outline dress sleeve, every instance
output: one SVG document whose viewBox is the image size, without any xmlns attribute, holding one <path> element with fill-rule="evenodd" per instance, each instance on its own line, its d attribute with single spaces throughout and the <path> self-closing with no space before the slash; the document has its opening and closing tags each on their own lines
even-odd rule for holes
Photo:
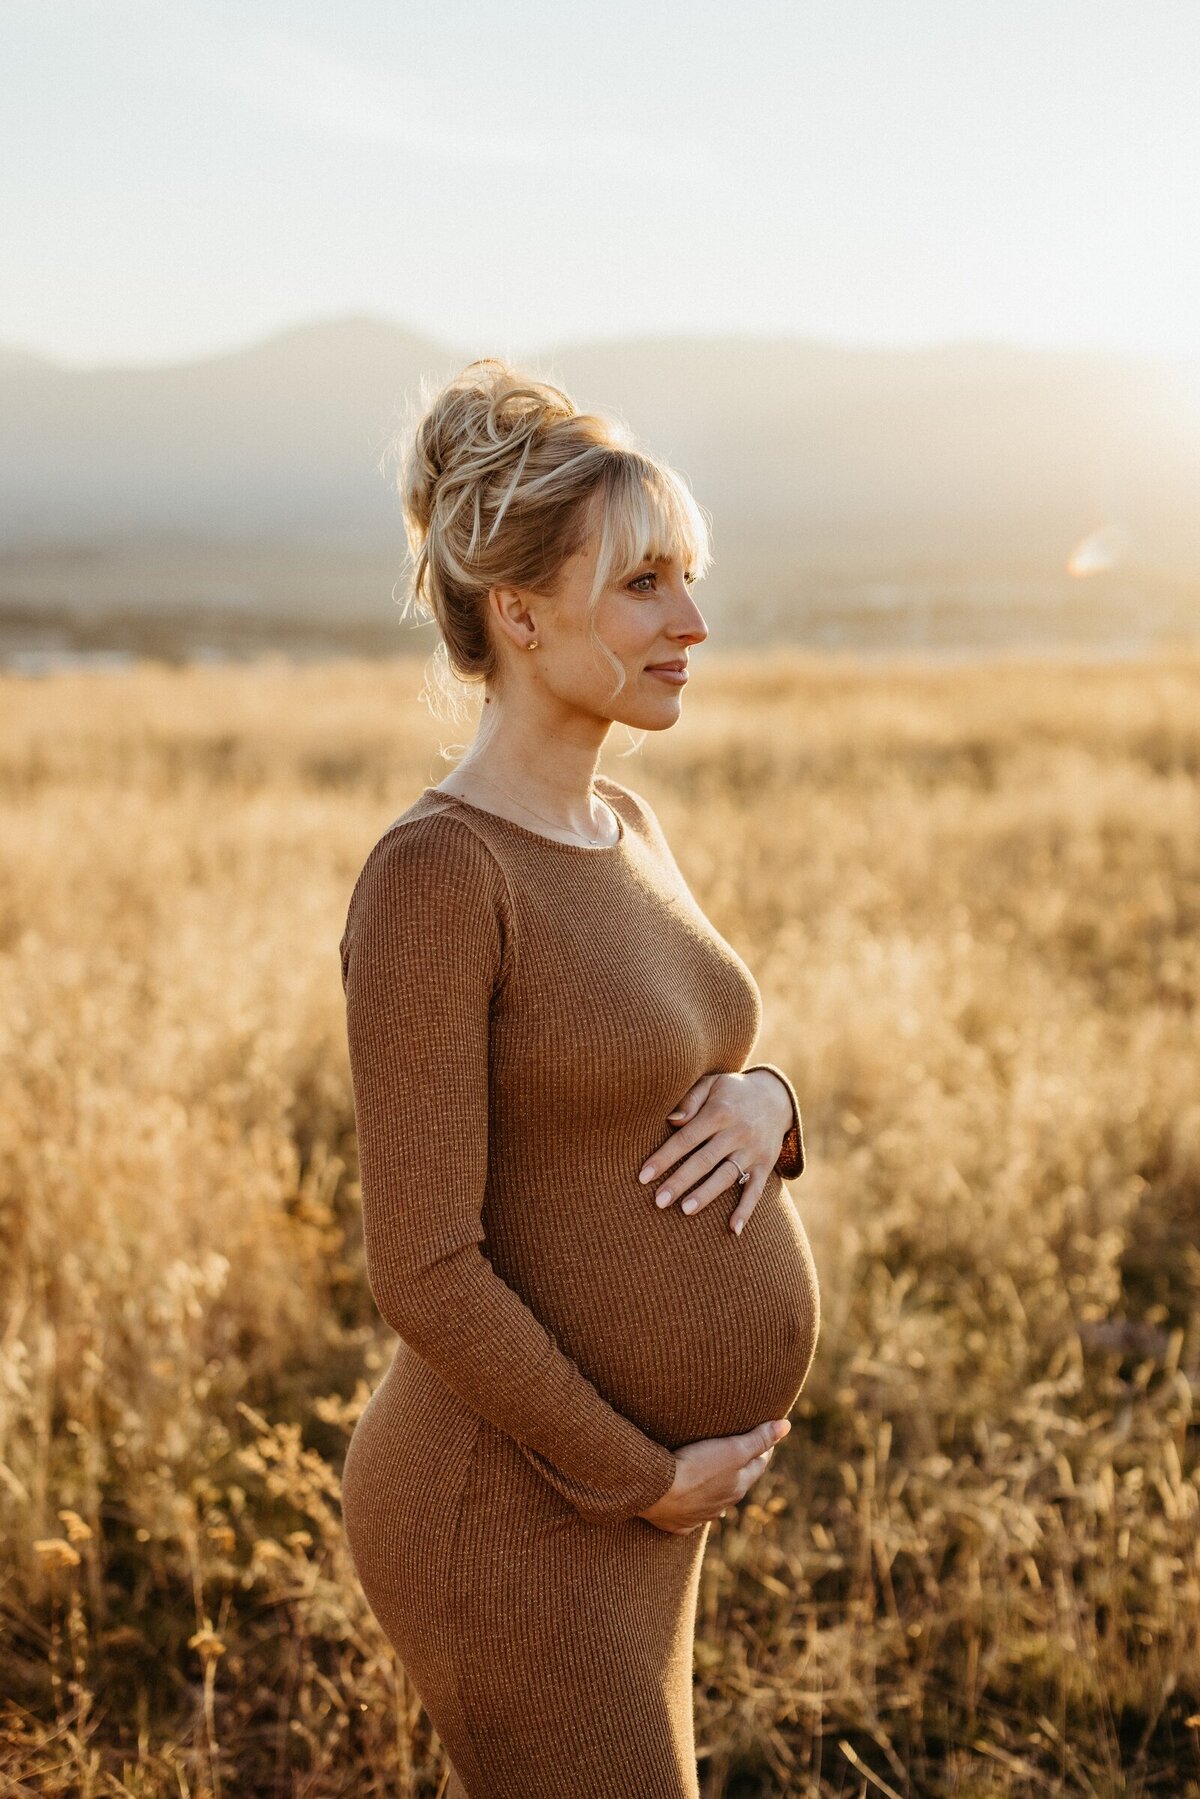
<svg viewBox="0 0 1200 1799">
<path fill-rule="evenodd" d="M 489 849 L 464 822 L 437 813 L 392 827 L 370 851 L 351 896 L 341 956 L 361 1184 L 365 1262 L 371 1293 L 385 1322 L 472 1408 L 519 1443 L 530 1461 L 589 1522 L 634 1518 L 669 1490 L 675 1477 L 675 1455 L 611 1406 L 487 1259 L 482 1214 L 488 1170 L 490 1012 L 494 994 L 509 976 L 515 949 L 505 876 Z"/>
<path fill-rule="evenodd" d="M 783 1084 L 790 1098 L 792 1109 L 792 1121 L 784 1138 L 781 1152 L 774 1166 L 774 1171 L 786 1179 L 795 1179 L 804 1171 L 806 1159 L 800 1104 L 793 1083 L 783 1069 L 773 1064 L 764 1062 L 751 1065 L 740 1072 L 747 1073 L 755 1069 L 766 1069 L 776 1075 Z"/>
</svg>

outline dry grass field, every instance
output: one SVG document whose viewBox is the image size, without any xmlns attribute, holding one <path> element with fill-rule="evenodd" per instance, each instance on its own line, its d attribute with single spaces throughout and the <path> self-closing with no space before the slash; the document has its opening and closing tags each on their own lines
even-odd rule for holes
<svg viewBox="0 0 1200 1799">
<path fill-rule="evenodd" d="M 823 1336 L 789 1436 L 749 1498 L 712 1529 L 697 1624 L 697 1725 L 705 1796 L 1200 1796 L 1200 1078 L 1200 651 L 1137 663 L 861 667 L 785 651 L 735 661 L 702 651 L 680 726 L 637 749 L 615 729 L 602 766 L 653 801 L 700 901 L 757 973 L 767 1008 L 757 1053 L 788 1065 L 804 1100 L 810 1167 L 793 1189 L 822 1274 Z M 0 1794 L 433 1799 L 442 1789 L 442 1749 L 359 1594 L 339 1527 L 339 1471 L 349 1430 L 390 1354 L 364 1279 L 337 946 L 352 880 L 376 835 L 444 770 L 437 748 L 470 736 L 418 704 L 419 664 L 398 659 L 0 679 Z"/>
</svg>

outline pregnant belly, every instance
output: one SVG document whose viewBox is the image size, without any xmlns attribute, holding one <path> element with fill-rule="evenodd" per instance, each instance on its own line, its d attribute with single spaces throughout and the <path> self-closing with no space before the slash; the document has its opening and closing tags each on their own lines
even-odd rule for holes
<svg viewBox="0 0 1200 1799">
<path fill-rule="evenodd" d="M 635 1181 L 598 1199 L 560 1193 L 555 1204 L 533 1204 L 525 1192 L 519 1235 L 500 1231 L 488 1250 L 498 1273 L 519 1291 L 558 1343 L 615 1407 L 658 1441 L 672 1448 L 703 1438 L 736 1434 L 789 1412 L 804 1385 L 814 1354 L 819 1326 L 819 1290 L 812 1253 L 802 1221 L 779 1176 L 772 1173 L 740 1237 L 727 1226 L 736 1199 L 732 1190 L 690 1217 L 676 1203 L 660 1212 L 648 1188 Z"/>
</svg>

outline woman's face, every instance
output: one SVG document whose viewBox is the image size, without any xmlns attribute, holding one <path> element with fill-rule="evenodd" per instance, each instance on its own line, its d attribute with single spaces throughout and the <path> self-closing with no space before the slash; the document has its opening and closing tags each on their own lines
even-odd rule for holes
<svg viewBox="0 0 1200 1799">
<path fill-rule="evenodd" d="M 561 699 L 604 718 L 644 730 L 664 729 L 680 716 L 690 646 L 705 640 L 709 630 L 684 578 L 689 572 L 677 558 L 644 561 L 623 581 L 602 592 L 594 616 L 595 632 L 624 669 L 624 684 L 614 697 L 616 673 L 608 659 L 591 643 L 586 607 L 598 554 L 597 543 L 565 564 L 556 598 L 548 611 L 535 603 L 530 609 L 538 627 L 539 648 L 526 660 L 536 666 L 530 671 Z M 682 665 L 683 672 L 671 676 L 652 672 L 658 664 Z"/>
</svg>

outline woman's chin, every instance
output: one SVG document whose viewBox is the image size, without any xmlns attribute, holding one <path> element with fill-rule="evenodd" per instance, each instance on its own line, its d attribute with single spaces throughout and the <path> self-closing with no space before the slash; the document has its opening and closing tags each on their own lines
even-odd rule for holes
<svg viewBox="0 0 1200 1799">
<path fill-rule="evenodd" d="M 673 704 L 662 704 L 652 707 L 644 706 L 630 707 L 628 711 L 614 714 L 613 722 L 622 724 L 631 729 L 650 732 L 668 729 L 678 721 L 681 713 L 681 705 L 677 701 Z"/>
</svg>

